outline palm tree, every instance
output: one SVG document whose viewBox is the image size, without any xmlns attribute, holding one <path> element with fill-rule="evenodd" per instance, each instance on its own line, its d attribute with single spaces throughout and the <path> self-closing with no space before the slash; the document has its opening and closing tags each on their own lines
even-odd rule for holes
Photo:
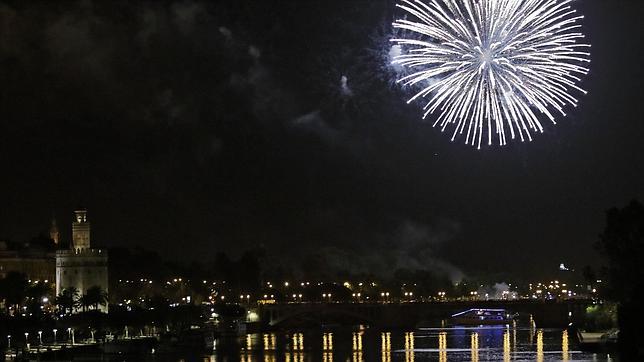
<svg viewBox="0 0 644 362">
<path fill-rule="evenodd" d="M 50 298 L 52 293 L 52 289 L 50 284 L 45 283 L 41 282 L 37 282 L 27 287 L 26 291 L 26 295 L 30 311 L 38 314 L 42 312 L 43 298 Z"/>
<path fill-rule="evenodd" d="M 98 309 L 100 304 L 100 306 L 106 305 L 108 300 L 108 296 L 106 292 L 99 286 L 93 286 L 88 289 L 85 295 L 87 299 L 88 306 L 93 306 L 94 309 Z"/>
<path fill-rule="evenodd" d="M 56 297 L 56 302 L 58 306 L 62 309 L 66 315 L 69 310 L 69 313 L 73 312 L 74 307 L 78 306 L 79 298 L 79 294 L 78 290 L 74 287 L 69 288 L 65 289 Z"/>
<path fill-rule="evenodd" d="M 87 311 L 88 308 L 92 306 L 92 302 L 89 297 L 88 294 L 84 294 L 79 297 L 78 302 L 79 306 L 81 306 L 83 310 L 83 312 Z"/>
</svg>

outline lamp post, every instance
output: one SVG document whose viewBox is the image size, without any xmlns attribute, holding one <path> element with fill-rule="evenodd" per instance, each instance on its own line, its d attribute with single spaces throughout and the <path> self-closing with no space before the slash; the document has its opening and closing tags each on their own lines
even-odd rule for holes
<svg viewBox="0 0 644 362">
<path fill-rule="evenodd" d="M 29 345 L 28 339 L 29 333 L 27 332 L 24 333 L 25 337 L 25 341 L 26 347 L 28 350 L 30 346 Z"/>
<path fill-rule="evenodd" d="M 38 331 L 39 339 L 39 343 L 40 345 L 44 344 L 42 342 L 42 331 Z"/>
<path fill-rule="evenodd" d="M 7 335 L 8 344 L 8 348 L 6 349 L 10 350 L 11 348 L 11 335 Z"/>
<path fill-rule="evenodd" d="M 57 340 L 57 329 L 53 329 L 54 339 L 54 344 L 56 344 Z"/>
<path fill-rule="evenodd" d="M 67 328 L 68 336 L 68 341 L 72 341 L 71 329 L 72 331 L 71 327 L 69 327 Z M 73 345 L 73 342 L 72 343 Z"/>
</svg>

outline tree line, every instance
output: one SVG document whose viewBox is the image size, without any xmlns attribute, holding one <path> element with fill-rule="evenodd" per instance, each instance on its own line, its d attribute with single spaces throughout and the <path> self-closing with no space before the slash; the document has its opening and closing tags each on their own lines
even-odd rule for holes
<svg viewBox="0 0 644 362">
<path fill-rule="evenodd" d="M 25 314 L 36 315 L 41 314 L 47 311 L 56 312 L 62 314 L 70 314 L 77 310 L 87 311 L 92 309 L 97 310 L 100 306 L 104 306 L 108 304 L 108 294 L 99 286 L 93 286 L 87 289 L 86 294 L 81 294 L 77 289 L 73 287 L 62 290 L 59 295 L 55 295 L 54 289 L 52 284 L 39 281 L 33 282 L 29 281 L 26 275 L 18 272 L 10 272 L 2 279 L 0 279 L 0 299 L 3 303 L 3 312 L 6 314 Z"/>
</svg>

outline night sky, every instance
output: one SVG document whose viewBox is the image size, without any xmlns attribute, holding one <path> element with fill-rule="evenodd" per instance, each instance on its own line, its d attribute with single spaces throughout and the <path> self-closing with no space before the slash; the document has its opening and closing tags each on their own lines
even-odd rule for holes
<svg viewBox="0 0 644 362">
<path fill-rule="evenodd" d="M 206 2 L 190 1 L 135 3 L 104 1 L 37 2 L 2 1 L 0 9 L 0 240 L 25 241 L 48 229 L 52 215 L 57 216 L 63 237 L 69 239 L 72 211 L 79 206 L 88 207 L 94 245 L 107 246 L 143 246 L 174 260 L 210 262 L 218 250 L 236 255 L 248 248 L 263 247 L 275 261 L 296 265 L 313 257 L 324 261 L 330 268 L 379 271 L 402 266 L 443 270 L 453 276 L 501 273 L 526 276 L 543 275 L 565 262 L 579 268 L 599 260 L 592 247 L 603 227 L 605 210 L 644 196 L 643 33 L 644 3 L 633 0 L 579 0 L 575 5 L 586 15 L 583 28 L 593 46 L 591 72 L 582 84 L 590 93 L 555 126 L 548 124 L 533 142 L 478 150 L 450 138 L 420 119 L 420 109 L 405 102 L 410 93 L 395 84 L 395 76 L 388 64 L 390 24 L 396 13 L 393 1 L 316 1 L 239 0 Z"/>
</svg>

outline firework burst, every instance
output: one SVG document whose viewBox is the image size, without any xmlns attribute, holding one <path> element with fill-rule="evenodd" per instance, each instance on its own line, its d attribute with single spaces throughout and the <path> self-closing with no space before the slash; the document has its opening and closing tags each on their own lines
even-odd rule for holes
<svg viewBox="0 0 644 362">
<path fill-rule="evenodd" d="M 571 5 L 572 0 L 424 0 L 404 0 L 397 6 L 407 13 L 407 17 L 394 21 L 393 25 L 403 36 L 392 40 L 402 51 L 393 58 L 393 64 L 402 67 L 406 72 L 397 82 L 419 89 L 408 103 L 425 98 L 424 118 L 431 114 L 438 114 L 434 124 L 444 131 L 450 129 L 452 140 L 464 135 L 466 143 L 480 148 L 483 141 L 492 144 L 495 138 L 500 145 L 505 145 L 509 134 L 511 139 L 532 140 L 532 132 L 544 132 L 540 119 L 546 118 L 555 123 L 555 114 L 566 115 L 564 109 L 568 105 L 577 106 L 577 100 L 571 93 L 587 93 L 577 85 L 590 70 L 583 65 L 590 63 L 589 45 L 581 43 L 583 36 L 579 22 L 582 18 Z"/>
</svg>

